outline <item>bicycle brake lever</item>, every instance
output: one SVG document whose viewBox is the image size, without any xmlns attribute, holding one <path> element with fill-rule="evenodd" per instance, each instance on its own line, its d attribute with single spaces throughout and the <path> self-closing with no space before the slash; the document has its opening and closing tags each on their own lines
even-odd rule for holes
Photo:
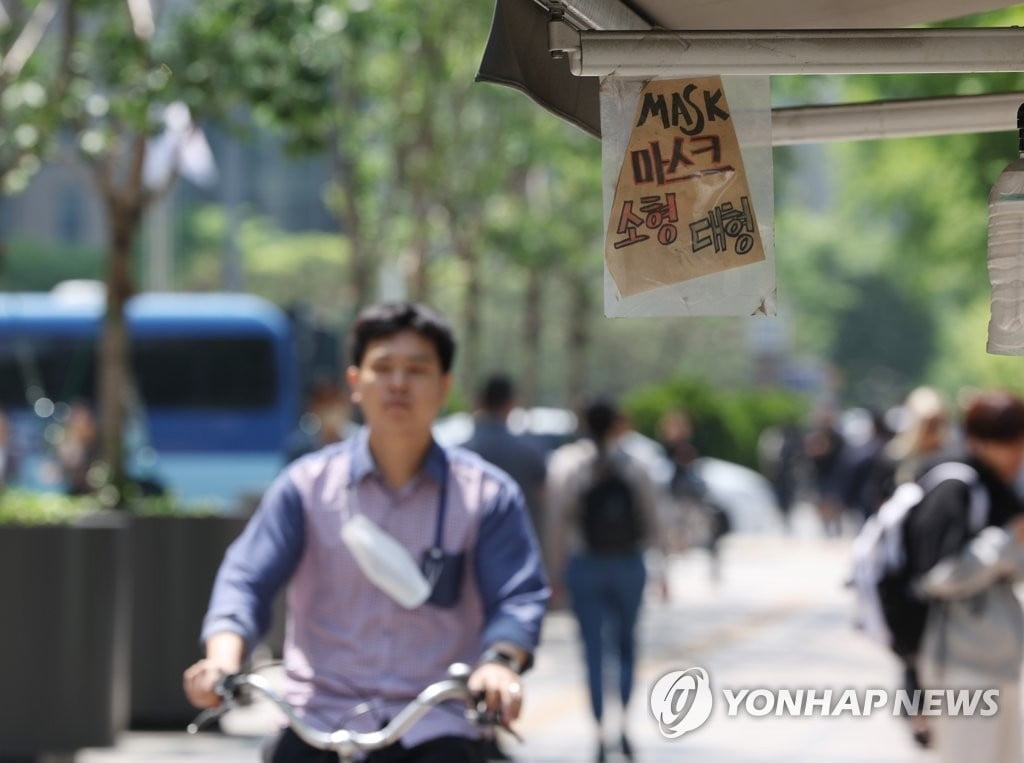
<svg viewBox="0 0 1024 763">
<path fill-rule="evenodd" d="M 239 702 L 240 696 L 238 681 L 240 674 L 229 674 L 222 677 L 214 691 L 222 698 L 219 705 L 202 710 L 186 729 L 189 734 L 196 734 L 203 728 L 210 724 L 235 707 L 244 703 Z"/>
<path fill-rule="evenodd" d="M 484 703 L 480 702 L 476 708 L 472 708 L 467 711 L 467 718 L 471 721 L 479 725 L 486 726 L 492 726 L 500 728 L 508 733 L 520 743 L 524 742 L 523 738 L 506 722 L 502 720 L 499 712 L 479 708 Z"/>
<path fill-rule="evenodd" d="M 503 730 L 512 736 L 515 740 L 521 744 L 525 742 L 520 734 L 507 723 L 499 720 L 495 725 L 496 725 Z"/>
<path fill-rule="evenodd" d="M 231 704 L 224 702 L 219 706 L 202 710 L 190 724 L 186 727 L 187 733 L 192 735 L 196 734 L 205 727 L 210 724 L 231 709 Z"/>
</svg>

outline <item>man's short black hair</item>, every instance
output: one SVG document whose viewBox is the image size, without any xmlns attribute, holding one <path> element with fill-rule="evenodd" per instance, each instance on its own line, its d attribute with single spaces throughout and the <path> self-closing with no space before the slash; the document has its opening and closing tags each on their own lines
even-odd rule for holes
<svg viewBox="0 0 1024 763">
<path fill-rule="evenodd" d="M 360 366 L 368 346 L 373 341 L 393 336 L 404 331 L 415 332 L 431 342 L 435 347 L 443 373 L 449 373 L 454 360 L 456 345 L 451 325 L 440 313 L 421 303 L 400 302 L 374 304 L 363 309 L 357 317 L 350 331 L 350 350 L 351 364 Z"/>
<path fill-rule="evenodd" d="M 513 402 L 516 393 L 514 383 L 507 374 L 497 373 L 488 377 L 479 391 L 479 403 L 482 409 L 489 412 L 498 412 Z"/>
</svg>

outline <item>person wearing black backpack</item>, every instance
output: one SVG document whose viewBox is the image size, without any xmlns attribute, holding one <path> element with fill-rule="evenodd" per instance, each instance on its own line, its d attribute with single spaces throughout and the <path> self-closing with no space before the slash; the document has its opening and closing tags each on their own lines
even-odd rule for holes
<svg viewBox="0 0 1024 763">
<path fill-rule="evenodd" d="M 958 479 L 945 480 L 930 490 L 906 519 L 905 536 L 907 564 L 916 579 L 916 588 L 929 604 L 923 634 L 916 652 L 923 685 L 928 689 L 998 689 L 998 712 L 992 716 L 940 713 L 936 719 L 936 746 L 943 762 L 1018 763 L 1021 759 L 1021 700 L 1019 684 L 1024 647 L 1024 614 L 1012 586 L 1024 577 L 1024 507 L 1013 486 L 1024 461 L 1024 401 L 1010 393 L 993 391 L 980 393 L 968 406 L 963 420 L 967 454 L 963 461 L 975 470 L 988 498 L 980 504 L 971 498 L 972 486 Z M 973 516 L 980 505 L 986 516 Z"/>
<path fill-rule="evenodd" d="M 643 466 L 615 443 L 628 424 L 612 402 L 596 401 L 587 407 L 584 416 L 588 437 L 558 448 L 551 459 L 546 490 L 552 527 L 552 580 L 565 582 L 582 639 L 592 711 L 597 727 L 597 762 L 607 759 L 603 731 L 604 702 L 602 677 L 604 655 L 610 652 L 618 658 L 622 726 L 619 742 L 623 755 L 630 761 L 634 755 L 625 724 L 633 688 L 636 653 L 635 631 L 647 577 L 643 552 L 650 539 L 657 537 L 654 488 Z M 606 645 L 605 632 L 612 637 Z"/>
</svg>

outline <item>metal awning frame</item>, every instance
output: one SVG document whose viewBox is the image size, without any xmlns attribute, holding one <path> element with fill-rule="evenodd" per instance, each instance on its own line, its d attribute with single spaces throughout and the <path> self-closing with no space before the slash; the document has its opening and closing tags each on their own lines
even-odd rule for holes
<svg viewBox="0 0 1024 763">
<path fill-rule="evenodd" d="M 730 74 L 761 75 L 804 74 L 870 74 L 985 72 L 1024 72 L 1024 28 L 917 28 L 899 29 L 675 31 L 654 29 L 618 0 L 563 0 L 556 2 L 535 1 L 549 11 L 548 42 L 552 57 L 568 57 L 570 71 L 576 76 L 673 77 Z M 1024 102 L 1024 93 L 998 94 L 782 108 L 772 110 L 773 144 L 778 145 L 1013 130 L 1017 108 Z"/>
<path fill-rule="evenodd" d="M 772 144 L 778 146 L 840 141 L 932 136 L 973 133 L 1007 132 L 1014 129 L 1017 110 L 1024 101 L 1024 91 L 998 94 L 884 101 L 867 103 L 777 108 L 772 110 Z"/>
<path fill-rule="evenodd" d="M 1024 28 L 1007 28 L 806 30 L 650 31 L 580 31 L 557 19 L 549 24 L 549 46 L 552 54 L 568 56 L 572 74 L 579 76 L 665 77 L 721 75 L 942 73 L 1024 71 Z"/>
</svg>

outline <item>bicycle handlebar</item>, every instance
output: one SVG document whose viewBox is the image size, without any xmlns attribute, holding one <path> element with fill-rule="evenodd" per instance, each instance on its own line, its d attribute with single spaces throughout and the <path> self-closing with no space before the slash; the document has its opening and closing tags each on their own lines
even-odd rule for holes
<svg viewBox="0 0 1024 763">
<path fill-rule="evenodd" d="M 396 743 L 406 731 L 433 707 L 445 701 L 459 699 L 469 701 L 474 698 L 467 685 L 470 668 L 461 662 L 449 667 L 447 678 L 429 685 L 412 700 L 381 730 L 370 732 L 358 732 L 342 729 L 331 732 L 316 729 L 304 721 L 295 708 L 276 691 L 265 677 L 255 673 L 237 673 L 223 677 L 216 692 L 224 699 L 220 707 L 204 710 L 188 728 L 189 734 L 195 734 L 203 726 L 234 708 L 239 692 L 246 687 L 254 689 L 266 697 L 284 713 L 296 734 L 306 743 L 318 749 L 334 751 L 343 759 L 354 756 L 358 752 L 375 750 Z M 479 710 L 467 709 L 467 717 L 480 723 L 484 716 Z"/>
</svg>

